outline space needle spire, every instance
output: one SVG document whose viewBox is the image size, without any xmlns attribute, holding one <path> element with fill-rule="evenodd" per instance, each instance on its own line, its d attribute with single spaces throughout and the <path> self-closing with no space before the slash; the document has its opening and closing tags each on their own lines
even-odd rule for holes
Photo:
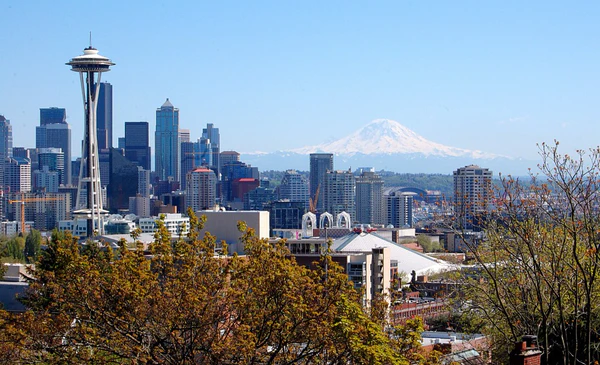
<svg viewBox="0 0 600 365">
<path fill-rule="evenodd" d="M 98 150 L 96 113 L 101 74 L 109 71 L 110 66 L 114 65 L 111 60 L 99 54 L 97 49 L 91 47 L 91 34 L 90 36 L 90 46 L 84 49 L 84 54 L 73 58 L 65 65 L 71 66 L 71 70 L 79 73 L 84 107 L 84 134 L 77 196 L 74 214 L 76 218 L 87 220 L 87 236 L 92 237 L 96 233 L 103 234 L 103 218 L 108 212 L 103 209 L 103 202 L 101 189 Z"/>
</svg>

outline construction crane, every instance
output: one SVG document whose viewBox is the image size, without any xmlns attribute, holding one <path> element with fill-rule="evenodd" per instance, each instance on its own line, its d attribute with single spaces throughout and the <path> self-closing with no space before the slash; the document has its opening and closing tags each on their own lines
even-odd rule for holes
<svg viewBox="0 0 600 365">
<path fill-rule="evenodd" d="M 316 213 L 317 209 L 317 203 L 319 198 L 320 188 L 320 184 L 319 184 L 316 189 L 314 198 L 309 198 L 309 211 L 313 213 Z"/>
<path fill-rule="evenodd" d="M 20 231 L 23 236 L 25 233 L 25 203 L 29 202 L 48 201 L 54 201 L 63 200 L 65 197 L 50 197 L 28 198 L 24 198 L 23 194 L 21 194 L 21 200 L 9 200 L 9 203 L 21 203 L 20 218 L 20 222 L 21 224 Z"/>
</svg>

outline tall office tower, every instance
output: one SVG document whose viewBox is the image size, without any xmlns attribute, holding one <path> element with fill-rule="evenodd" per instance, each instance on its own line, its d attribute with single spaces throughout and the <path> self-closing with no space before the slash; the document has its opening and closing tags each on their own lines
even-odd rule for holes
<svg viewBox="0 0 600 365">
<path fill-rule="evenodd" d="M 216 204 L 216 184 L 217 180 L 214 171 L 205 167 L 200 167 L 188 172 L 186 178 L 187 182 L 186 187 L 186 208 L 191 207 L 194 212 L 211 208 Z"/>
<path fill-rule="evenodd" d="M 145 170 L 151 170 L 151 149 L 149 145 L 149 123 L 144 121 L 140 122 L 125 122 L 125 132 L 124 143 L 125 155 L 131 162 L 135 162 Z"/>
<path fill-rule="evenodd" d="M 295 170 L 287 170 L 284 175 L 281 181 L 279 188 L 279 199 L 285 199 L 291 202 L 302 202 L 304 207 L 308 209 L 308 197 L 309 199 L 308 181 L 301 175 Z"/>
<path fill-rule="evenodd" d="M 10 157 L 6 162 L 5 170 L 6 174 L 6 185 L 10 192 L 31 192 L 31 162 L 28 158 L 14 157 Z"/>
<path fill-rule="evenodd" d="M 65 167 L 64 154 L 60 148 L 40 148 L 37 155 L 38 159 L 38 168 L 41 172 L 45 166 L 49 168 L 47 170 L 57 172 L 59 176 L 59 185 L 64 183 L 66 178 L 65 173 Z"/>
<path fill-rule="evenodd" d="M 144 169 L 140 166 L 138 166 L 138 187 L 137 194 L 143 197 L 149 198 L 150 196 L 150 187 L 151 189 L 150 180 L 150 170 L 146 170 Z"/>
<path fill-rule="evenodd" d="M 204 128 L 202 133 L 202 137 L 210 141 L 212 153 L 212 163 L 210 167 L 215 173 L 218 178 L 221 173 L 220 154 L 220 138 L 219 129 L 214 127 L 213 123 L 208 123 L 206 128 Z"/>
<path fill-rule="evenodd" d="M 179 181 L 180 154 L 179 141 L 179 109 L 174 107 L 167 97 L 164 104 L 156 110 L 155 152 L 155 166 L 156 172 L 160 180 L 166 181 L 171 176 L 175 181 Z"/>
<path fill-rule="evenodd" d="M 40 108 L 40 126 L 51 124 L 67 124 L 66 117 L 66 108 L 49 107 L 51 108 Z"/>
<path fill-rule="evenodd" d="M 414 197 L 417 193 L 409 192 L 403 192 L 397 191 L 385 196 L 386 214 L 385 225 L 392 225 L 396 228 L 408 228 L 413 227 L 413 211 Z"/>
<path fill-rule="evenodd" d="M 186 189 L 186 177 L 188 172 L 198 167 L 210 167 L 212 162 L 212 154 L 210 141 L 204 138 L 200 138 L 195 142 L 182 142 L 180 146 L 181 156 L 181 166 L 180 170 L 182 175 L 181 186 L 182 191 Z"/>
<path fill-rule="evenodd" d="M 259 176 L 258 168 L 251 166 L 239 161 L 231 162 L 223 166 L 221 179 L 223 197 L 225 201 L 230 202 L 237 200 L 241 201 L 242 197 L 235 191 L 234 181 L 241 179 L 252 179 L 258 182 Z M 242 182 L 249 182 L 246 180 Z"/>
<path fill-rule="evenodd" d="M 240 160 L 240 153 L 239 153 L 235 151 L 224 151 L 220 153 L 219 161 L 220 165 L 220 170 L 222 170 L 223 166 L 228 163 L 233 162 L 239 162 Z"/>
<path fill-rule="evenodd" d="M 101 82 L 99 91 L 97 109 L 97 127 L 98 149 L 100 150 L 112 148 L 113 128 L 113 89 L 111 84 L 107 82 Z"/>
<path fill-rule="evenodd" d="M 454 171 L 454 213 L 460 228 L 469 229 L 480 229 L 488 209 L 492 196 L 492 171 L 486 168 L 482 168 L 476 165 L 469 165 Z"/>
<path fill-rule="evenodd" d="M 30 149 L 23 147 L 13 147 L 12 152 L 12 156 L 17 157 L 27 158 L 31 159 L 31 153 Z"/>
<path fill-rule="evenodd" d="M 383 199 L 383 190 L 384 182 L 373 170 L 369 171 L 363 171 L 356 179 L 356 222 L 363 224 L 367 224 L 380 225 L 385 223 L 383 217 L 383 209 L 382 205 Z"/>
<path fill-rule="evenodd" d="M 60 148 L 64 154 L 65 168 L 64 179 L 63 184 L 71 184 L 72 180 L 72 170 L 70 162 L 71 160 L 71 130 L 68 123 L 55 123 L 51 124 L 47 124 L 36 127 L 36 148 Z"/>
<path fill-rule="evenodd" d="M 330 171 L 326 173 L 324 186 L 323 197 L 324 210 L 332 214 L 335 218 L 340 213 L 344 211 L 350 215 L 352 224 L 356 220 L 355 203 L 355 191 L 356 187 L 355 178 L 352 172 L 350 170 L 346 171 Z"/>
<path fill-rule="evenodd" d="M 309 184 L 310 192 L 309 190 L 310 198 L 317 203 L 315 207 L 319 212 L 323 212 L 324 204 L 324 200 L 317 195 L 321 195 L 324 188 L 325 178 L 328 171 L 333 171 L 333 154 L 329 153 L 314 153 L 310 155 L 310 167 Z"/>
<path fill-rule="evenodd" d="M 179 129 L 179 139 L 180 143 L 185 142 L 189 142 L 191 141 L 190 134 L 190 130 L 188 129 Z"/>
<path fill-rule="evenodd" d="M 13 149 L 12 132 L 12 126 L 10 125 L 10 121 L 6 119 L 3 115 L 0 115 L 0 188 L 4 188 L 7 184 L 5 181 L 6 167 L 6 160 L 12 156 Z"/>
<path fill-rule="evenodd" d="M 110 182 L 107 186 L 108 200 L 108 207 L 111 213 L 118 213 L 119 210 L 127 210 L 129 207 L 129 197 L 136 196 L 138 191 L 139 171 L 139 166 L 131 162 L 123 155 L 123 151 L 115 148 L 111 148 L 109 156 L 109 168 Z"/>
<path fill-rule="evenodd" d="M 90 46 L 84 50 L 84 54 L 73 58 L 67 63 L 74 72 L 78 72 L 80 76 L 81 88 L 83 92 L 84 116 L 84 135 L 82 147 L 82 154 L 76 208 L 74 212 L 75 217 L 86 220 L 86 231 L 88 237 L 93 236 L 95 231 L 102 235 L 103 231 L 103 215 L 108 212 L 104 209 L 100 178 L 98 150 L 97 125 L 96 120 L 100 79 L 103 72 L 108 72 L 113 63 L 107 58 L 100 55 L 97 49 Z M 65 153 L 65 157 L 70 161 L 70 154 Z"/>
</svg>

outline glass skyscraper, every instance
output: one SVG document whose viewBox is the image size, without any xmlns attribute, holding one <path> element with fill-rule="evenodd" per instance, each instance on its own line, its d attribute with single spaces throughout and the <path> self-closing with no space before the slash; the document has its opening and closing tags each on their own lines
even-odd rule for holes
<svg viewBox="0 0 600 365">
<path fill-rule="evenodd" d="M 151 150 L 149 144 L 149 126 L 148 122 L 125 122 L 125 144 L 124 142 L 125 155 L 130 161 L 135 162 L 145 170 L 151 170 Z"/>
<path fill-rule="evenodd" d="M 112 148 L 113 128 L 113 100 L 112 85 L 107 82 L 102 82 L 99 89 L 97 111 L 97 127 L 98 149 L 100 150 Z"/>
<path fill-rule="evenodd" d="M 13 141 L 12 140 L 12 126 L 10 125 L 10 121 L 6 119 L 3 115 L 0 115 L 0 188 L 3 188 L 7 184 L 5 180 L 6 170 L 6 160 L 12 156 Z"/>
<path fill-rule="evenodd" d="M 324 200 L 323 198 L 325 179 L 327 172 L 333 170 L 333 154 L 329 153 L 312 153 L 310 156 L 310 171 L 309 178 L 310 198 L 317 201 L 315 208 L 320 212 L 323 212 L 324 204 Z M 320 197 L 317 197 L 317 189 L 319 192 Z"/>
<path fill-rule="evenodd" d="M 209 166 L 214 171 L 218 179 L 221 173 L 220 168 L 220 160 L 219 162 L 220 154 L 220 137 L 219 128 L 214 128 L 214 125 L 212 123 L 208 123 L 206 128 L 204 128 L 202 134 L 202 138 L 208 140 L 208 143 L 210 143 L 212 154 L 211 162 Z"/>
<path fill-rule="evenodd" d="M 55 123 L 51 124 L 41 125 L 36 128 L 36 148 L 60 148 L 64 154 L 65 170 L 63 183 L 67 185 L 71 184 L 72 171 L 71 166 L 71 130 L 68 123 Z"/>
<path fill-rule="evenodd" d="M 171 177 L 178 182 L 180 177 L 179 171 L 180 163 L 179 133 L 179 109 L 174 107 L 167 97 L 167 99 L 164 104 L 156 110 L 155 152 L 155 168 L 160 180 L 164 181 Z"/>
<path fill-rule="evenodd" d="M 51 108 L 40 108 L 40 125 L 42 126 L 50 124 L 54 124 L 58 123 L 62 124 L 66 124 L 66 108 L 49 107 Z"/>
</svg>

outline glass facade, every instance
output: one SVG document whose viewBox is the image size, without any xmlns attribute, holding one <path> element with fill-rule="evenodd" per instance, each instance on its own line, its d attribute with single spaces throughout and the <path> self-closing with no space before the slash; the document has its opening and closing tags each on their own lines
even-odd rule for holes
<svg viewBox="0 0 600 365">
<path fill-rule="evenodd" d="M 175 108 L 168 99 L 156 112 L 155 152 L 155 168 L 160 180 L 166 180 L 170 177 L 179 182 L 180 151 L 179 146 L 179 109 Z"/>
</svg>

